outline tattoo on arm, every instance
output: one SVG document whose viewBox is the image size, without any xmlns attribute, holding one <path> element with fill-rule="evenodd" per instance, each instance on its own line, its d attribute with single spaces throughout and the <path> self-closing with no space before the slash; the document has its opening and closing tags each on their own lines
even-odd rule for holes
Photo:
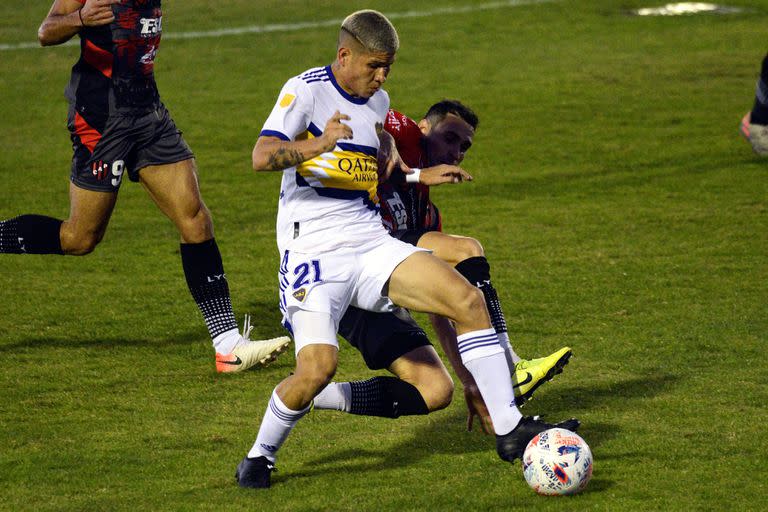
<svg viewBox="0 0 768 512">
<path fill-rule="evenodd" d="M 283 170 L 297 165 L 305 161 L 306 159 L 303 153 L 295 149 L 279 148 L 270 155 L 268 164 L 270 169 L 279 170 Z"/>
</svg>

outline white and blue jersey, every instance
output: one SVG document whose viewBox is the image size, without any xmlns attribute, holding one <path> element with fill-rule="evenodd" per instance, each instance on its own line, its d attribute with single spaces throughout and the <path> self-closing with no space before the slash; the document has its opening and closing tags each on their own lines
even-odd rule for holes
<svg viewBox="0 0 768 512">
<path fill-rule="evenodd" d="M 379 236 L 385 231 L 378 212 L 378 198 L 376 192 L 378 182 L 377 157 L 379 142 L 377 131 L 383 126 L 389 107 L 389 96 L 381 89 L 369 98 L 353 97 L 343 90 L 334 77 L 331 68 L 327 66 L 311 69 L 289 80 L 283 87 L 277 102 L 259 135 L 276 137 L 286 141 L 296 141 L 320 136 L 326 124 L 336 111 L 349 116 L 351 120 L 341 121 L 349 125 L 353 132 L 352 140 L 339 140 L 334 149 L 284 171 L 281 189 L 277 222 L 277 240 L 281 253 L 288 250 L 306 253 L 322 252 L 342 247 L 356 247 L 362 242 Z"/>
</svg>

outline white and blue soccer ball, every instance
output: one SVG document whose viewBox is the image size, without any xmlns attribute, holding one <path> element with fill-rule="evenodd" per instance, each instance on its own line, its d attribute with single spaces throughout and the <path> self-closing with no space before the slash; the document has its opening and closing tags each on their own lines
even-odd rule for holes
<svg viewBox="0 0 768 512">
<path fill-rule="evenodd" d="M 592 475 L 593 461 L 592 455 L 589 447 L 581 437 L 575 433 L 561 428 L 552 428 L 537 435 L 528 443 L 522 459 L 522 466 L 525 479 L 531 488 L 539 494 L 544 495 L 571 495 L 579 492 L 586 487 Z"/>
</svg>

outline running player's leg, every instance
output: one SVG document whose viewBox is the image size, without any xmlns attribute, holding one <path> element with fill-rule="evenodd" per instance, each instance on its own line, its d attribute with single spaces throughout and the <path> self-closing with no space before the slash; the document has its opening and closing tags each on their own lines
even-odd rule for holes
<svg viewBox="0 0 768 512">
<path fill-rule="evenodd" d="M 173 223 L 179 231 L 181 240 L 180 249 L 183 268 L 189 289 L 203 316 L 217 352 L 230 353 L 239 340 L 239 335 L 219 249 L 213 236 L 213 226 L 210 214 L 200 195 L 195 164 L 193 158 L 178 162 L 161 165 L 150 165 L 140 171 L 139 180 L 158 207 Z"/>
<path fill-rule="evenodd" d="M 271 360 L 288 346 L 289 339 L 285 337 L 259 342 L 249 342 L 247 331 L 240 335 L 232 308 L 229 290 L 220 252 L 214 237 L 212 218 L 200 195 L 195 162 L 192 158 L 178 162 L 144 167 L 138 175 L 139 180 L 162 212 L 172 221 L 179 231 L 181 240 L 180 249 L 182 263 L 188 287 L 204 318 L 216 352 L 217 370 L 221 372 L 240 371 Z"/>
<path fill-rule="evenodd" d="M 33 214 L 22 215 L 5 221 L 0 221 L 0 253 L 52 254 L 83 255 L 92 252 L 96 245 L 102 240 L 117 199 L 117 193 L 88 190 L 70 183 L 70 216 L 64 221 L 50 217 Z"/>
</svg>

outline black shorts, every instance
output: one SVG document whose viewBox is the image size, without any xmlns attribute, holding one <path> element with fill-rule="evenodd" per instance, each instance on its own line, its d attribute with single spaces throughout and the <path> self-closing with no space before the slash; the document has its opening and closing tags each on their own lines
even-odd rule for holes
<svg viewBox="0 0 768 512">
<path fill-rule="evenodd" d="M 393 237 L 401 241 L 412 245 L 417 246 L 419 239 L 426 233 L 430 230 L 422 229 L 408 229 L 406 230 L 398 230 L 390 233 Z"/>
<path fill-rule="evenodd" d="M 431 345 L 426 334 L 404 309 L 399 310 L 402 314 L 388 313 L 375 313 L 350 306 L 341 320 L 339 326 L 339 334 L 361 353 L 368 368 L 375 370 L 387 368 L 398 358 L 419 347 Z"/>
<path fill-rule="evenodd" d="M 139 171 L 147 166 L 169 164 L 193 158 L 194 155 L 174 123 L 167 109 L 161 105 L 157 110 L 141 115 L 114 115 L 107 120 L 102 134 L 81 120 L 80 116 L 76 118 L 74 107 L 70 107 L 70 113 L 68 123 L 74 150 L 70 180 L 78 187 L 94 191 L 117 192 L 122 181 L 123 173 L 127 171 L 130 180 L 135 182 L 139 180 Z"/>
</svg>

